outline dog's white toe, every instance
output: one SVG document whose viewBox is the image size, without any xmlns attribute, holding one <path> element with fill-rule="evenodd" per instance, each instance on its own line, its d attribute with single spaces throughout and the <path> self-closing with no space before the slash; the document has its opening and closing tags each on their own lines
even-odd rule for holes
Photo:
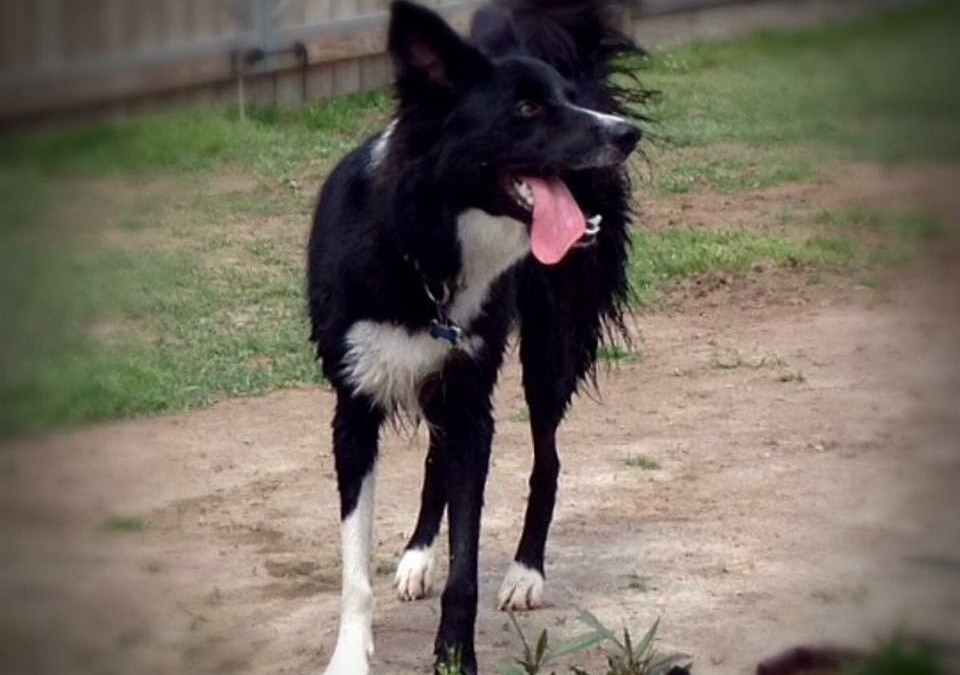
<svg viewBox="0 0 960 675">
<path fill-rule="evenodd" d="M 403 555 L 398 565 L 395 580 L 395 584 L 400 600 L 411 601 L 423 598 L 431 591 L 433 583 L 435 564 L 433 547 L 417 549 L 408 549 Z"/>
<path fill-rule="evenodd" d="M 507 572 L 499 593 L 499 608 L 504 611 L 513 610 L 528 610 L 540 607 L 543 603 L 544 577 L 540 572 L 515 561 Z"/>
</svg>

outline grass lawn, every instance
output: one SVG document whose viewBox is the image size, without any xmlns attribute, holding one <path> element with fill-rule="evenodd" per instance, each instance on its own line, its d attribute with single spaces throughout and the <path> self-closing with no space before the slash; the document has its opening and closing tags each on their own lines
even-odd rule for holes
<svg viewBox="0 0 960 675">
<path fill-rule="evenodd" d="M 390 115 L 390 94 L 378 92 L 293 109 L 256 112 L 244 120 L 225 110 L 168 113 L 126 123 L 60 130 L 25 140 L 0 142 L 0 438 L 84 423 L 201 406 L 227 396 L 251 394 L 318 381 L 306 336 L 302 291 L 303 245 L 315 190 L 335 161 L 361 138 L 379 128 Z M 950 162 L 960 159 L 960 41 L 960 4 L 942 3 L 848 24 L 795 33 L 765 33 L 729 43 L 691 45 L 656 54 L 640 71 L 645 86 L 662 92 L 652 106 L 654 142 L 648 146 L 649 163 L 638 165 L 647 195 L 664 201 L 702 193 L 734 193 L 813 178 L 851 161 Z M 941 229 L 928 214 L 843 211 L 815 215 L 816 235 L 791 236 L 788 227 L 773 231 L 674 228 L 637 233 L 632 268 L 639 303 L 655 304 L 665 281 L 713 271 L 746 272 L 758 263 L 843 272 L 900 260 Z M 877 252 L 866 243 L 880 230 L 899 245 Z"/>
</svg>

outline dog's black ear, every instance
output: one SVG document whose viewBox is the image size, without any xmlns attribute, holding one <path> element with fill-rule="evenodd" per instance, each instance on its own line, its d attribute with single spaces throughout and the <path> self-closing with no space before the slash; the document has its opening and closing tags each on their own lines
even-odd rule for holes
<svg viewBox="0 0 960 675">
<path fill-rule="evenodd" d="M 474 15 L 470 31 L 471 41 L 479 47 L 483 52 L 492 57 L 499 57 L 524 54 L 525 50 L 510 11 L 500 7 L 488 6 L 478 10 Z"/>
<path fill-rule="evenodd" d="M 388 35 L 388 48 L 394 63 L 398 87 L 402 97 L 406 88 L 413 88 L 425 93 L 455 93 L 489 73 L 492 67 L 489 61 L 480 51 L 463 40 L 438 14 L 426 8 L 404 0 L 396 0 L 391 7 L 391 18 Z"/>
</svg>

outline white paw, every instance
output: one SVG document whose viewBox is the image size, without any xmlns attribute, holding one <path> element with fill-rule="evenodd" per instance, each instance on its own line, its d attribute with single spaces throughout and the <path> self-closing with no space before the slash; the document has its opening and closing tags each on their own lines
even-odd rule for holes
<svg viewBox="0 0 960 675">
<path fill-rule="evenodd" d="M 374 653 L 373 640 L 370 631 L 358 628 L 354 629 L 341 630 L 333 656 L 323 675 L 369 675 L 369 663 Z"/>
<path fill-rule="evenodd" d="M 416 600 L 425 597 L 432 588 L 435 568 L 434 551 L 433 547 L 418 549 L 408 549 L 403 555 L 398 565 L 395 580 L 395 585 L 400 599 L 406 601 Z"/>
<path fill-rule="evenodd" d="M 543 603 L 544 578 L 541 573 L 522 564 L 514 561 L 505 577 L 499 593 L 499 609 L 504 610 L 526 610 L 539 608 Z"/>
</svg>

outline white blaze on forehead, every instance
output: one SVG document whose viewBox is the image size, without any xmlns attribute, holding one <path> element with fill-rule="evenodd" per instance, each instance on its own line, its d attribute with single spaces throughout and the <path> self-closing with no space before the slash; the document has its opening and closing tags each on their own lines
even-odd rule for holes
<svg viewBox="0 0 960 675">
<path fill-rule="evenodd" d="M 573 105 L 569 106 L 576 111 L 591 116 L 603 125 L 609 127 L 629 123 L 624 119 L 615 115 L 609 114 L 594 110 Z"/>
</svg>

